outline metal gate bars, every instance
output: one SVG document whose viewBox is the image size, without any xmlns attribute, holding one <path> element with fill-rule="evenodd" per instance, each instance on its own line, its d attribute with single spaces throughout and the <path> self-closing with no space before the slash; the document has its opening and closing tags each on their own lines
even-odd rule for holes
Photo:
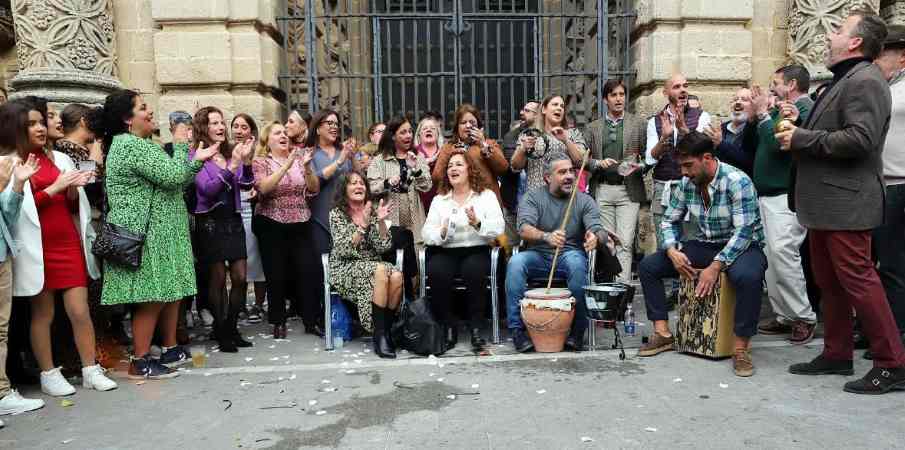
<svg viewBox="0 0 905 450">
<path fill-rule="evenodd" d="M 288 0 L 279 24 L 286 39 L 286 57 L 280 84 L 288 97 L 288 108 L 309 112 L 328 107 L 339 112 L 344 134 L 363 137 L 369 124 L 405 114 L 416 119 L 429 110 L 445 116 L 447 129 L 451 129 L 454 109 L 461 103 L 472 103 L 482 110 L 487 136 L 501 138 L 526 101 L 554 93 L 565 95 L 576 123 L 582 125 L 597 117 L 604 108 L 599 93 L 608 77 L 630 78 L 629 35 L 633 13 L 627 9 L 629 0 Z"/>
</svg>

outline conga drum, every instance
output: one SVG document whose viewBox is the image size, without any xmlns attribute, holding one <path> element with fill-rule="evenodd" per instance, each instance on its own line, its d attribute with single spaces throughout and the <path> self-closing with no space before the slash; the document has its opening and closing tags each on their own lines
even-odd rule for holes
<svg viewBox="0 0 905 450">
<path fill-rule="evenodd" d="M 575 314 L 575 300 L 568 289 L 560 288 L 540 288 L 527 291 L 520 303 L 522 320 L 525 326 L 537 352 L 561 352 L 571 329 Z"/>
<path fill-rule="evenodd" d="M 734 352 L 735 289 L 731 284 L 726 273 L 721 273 L 711 295 L 701 298 L 695 297 L 695 288 L 697 281 L 682 278 L 679 296 L 679 315 L 676 330 L 676 351 L 712 358 L 722 358 L 732 356 Z"/>
</svg>

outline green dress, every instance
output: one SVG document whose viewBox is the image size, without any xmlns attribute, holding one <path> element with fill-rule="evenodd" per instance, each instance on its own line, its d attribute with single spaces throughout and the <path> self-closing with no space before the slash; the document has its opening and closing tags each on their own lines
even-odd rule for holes
<svg viewBox="0 0 905 450">
<path fill-rule="evenodd" d="M 161 147 L 151 141 L 124 133 L 114 137 L 106 161 L 106 186 L 109 208 L 106 220 L 135 232 L 144 232 L 150 204 L 150 219 L 146 238 L 143 248 L 141 265 L 136 271 L 110 264 L 105 266 L 102 305 L 176 301 L 197 292 L 192 249 L 189 234 L 188 212 L 183 197 L 183 189 L 201 169 L 203 163 L 199 161 L 188 162 L 188 144 L 174 144 L 174 156 L 170 158 Z"/>
</svg>

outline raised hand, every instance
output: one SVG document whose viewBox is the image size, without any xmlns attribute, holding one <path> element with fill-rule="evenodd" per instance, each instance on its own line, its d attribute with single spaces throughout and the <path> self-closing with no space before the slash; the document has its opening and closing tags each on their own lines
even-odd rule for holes
<svg viewBox="0 0 905 450">
<path fill-rule="evenodd" d="M 313 159 L 314 153 L 314 149 L 308 149 L 300 152 L 299 160 L 303 167 L 307 167 Z"/>
<path fill-rule="evenodd" d="M 709 124 L 704 130 L 704 134 L 712 140 L 714 147 L 718 147 L 721 143 L 723 139 L 721 126 L 719 124 L 715 127 Z"/>
<path fill-rule="evenodd" d="M 766 114 L 769 110 L 769 97 L 767 93 L 757 84 L 753 84 L 751 88 L 752 96 L 752 106 L 756 115 Z"/>
<path fill-rule="evenodd" d="M 565 144 L 567 144 L 569 139 L 566 130 L 562 127 L 557 126 L 551 129 L 551 134 L 556 138 Z"/>
<path fill-rule="evenodd" d="M 683 108 L 676 108 L 675 113 L 676 117 L 674 126 L 679 130 L 679 132 L 683 134 L 687 134 L 689 130 L 686 123 L 685 112 Z"/>
<path fill-rule="evenodd" d="M 484 132 L 483 129 L 477 128 L 472 128 L 470 131 L 470 135 L 474 143 L 480 143 L 484 142 L 485 138 Z"/>
<path fill-rule="evenodd" d="M 390 213 L 390 204 L 385 199 L 381 199 L 376 212 L 378 221 L 384 221 L 389 217 Z"/>
<path fill-rule="evenodd" d="M 220 142 L 215 143 L 209 147 L 206 147 L 203 141 L 199 145 L 199 146 L 194 155 L 194 161 L 206 161 L 210 159 L 215 155 L 219 153 Z"/>
<path fill-rule="evenodd" d="M 672 137 L 674 128 L 670 116 L 665 108 L 658 116 L 662 125 L 661 126 L 661 132 L 660 136 L 662 140 L 663 137 Z"/>
<path fill-rule="evenodd" d="M 789 125 L 780 132 L 774 135 L 775 139 L 779 142 L 781 150 L 787 151 L 791 151 L 791 141 L 794 134 L 797 129 L 797 127 L 793 125 Z"/>
<path fill-rule="evenodd" d="M 233 159 L 246 165 L 250 164 L 253 158 L 255 141 L 253 138 L 247 140 L 244 142 L 237 144 L 233 150 Z"/>
<path fill-rule="evenodd" d="M 39 169 L 39 164 L 34 154 L 29 154 L 29 155 L 26 161 L 19 161 L 12 167 L 12 173 L 16 181 L 20 181 L 23 183 L 31 178 Z M 4 174 L 6 169 L 0 168 L 0 169 Z M 11 157 L 9 161 L 12 161 Z"/>
<path fill-rule="evenodd" d="M 788 102 L 783 102 L 780 106 L 780 116 L 794 123 L 797 122 L 800 116 L 800 112 L 798 108 L 794 103 Z"/>
<path fill-rule="evenodd" d="M 475 212 L 473 206 L 469 206 L 465 208 L 465 212 L 468 219 L 469 224 L 473 227 L 475 227 L 480 224 L 480 222 L 477 217 Z"/>
<path fill-rule="evenodd" d="M 417 157 L 414 152 L 410 151 L 406 153 L 406 164 L 410 169 L 414 169 L 417 167 L 418 163 Z"/>
</svg>

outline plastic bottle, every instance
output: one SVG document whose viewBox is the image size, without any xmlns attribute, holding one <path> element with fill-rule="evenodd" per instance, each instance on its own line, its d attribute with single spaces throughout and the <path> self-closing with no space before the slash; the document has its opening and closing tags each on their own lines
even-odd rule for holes
<svg viewBox="0 0 905 450">
<path fill-rule="evenodd" d="M 624 333 L 628 336 L 635 336 L 636 328 L 635 317 L 635 313 L 633 310 L 631 302 L 627 307 L 624 318 Z"/>
</svg>

